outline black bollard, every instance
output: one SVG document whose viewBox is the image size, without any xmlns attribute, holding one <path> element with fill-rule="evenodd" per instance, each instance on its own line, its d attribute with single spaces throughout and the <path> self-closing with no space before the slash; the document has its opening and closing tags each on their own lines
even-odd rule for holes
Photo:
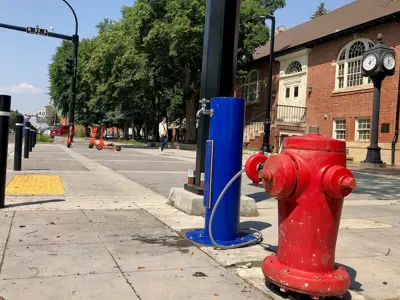
<svg viewBox="0 0 400 300">
<path fill-rule="evenodd" d="M 32 152 L 33 148 L 33 127 L 31 124 L 29 135 L 29 152 Z"/>
<path fill-rule="evenodd" d="M 5 95 L 0 95 L 0 138 L 1 136 L 0 143 L 0 208 L 5 208 L 5 200 L 6 178 L 7 169 L 8 149 L 9 127 L 10 112 L 11 102 L 11 96 Z"/>
<path fill-rule="evenodd" d="M 24 125 L 23 123 L 24 119 L 22 115 L 18 114 L 16 117 L 15 130 L 15 140 L 14 161 L 14 171 L 21 171 L 22 163 L 22 153 L 23 135 Z"/>
<path fill-rule="evenodd" d="M 35 148 L 37 137 L 37 128 L 34 128 L 33 137 L 33 148 Z"/>
<path fill-rule="evenodd" d="M 24 148 L 24 158 L 27 159 L 29 158 L 29 154 L 30 136 L 30 122 L 27 122 L 25 125 L 25 131 Z"/>
</svg>

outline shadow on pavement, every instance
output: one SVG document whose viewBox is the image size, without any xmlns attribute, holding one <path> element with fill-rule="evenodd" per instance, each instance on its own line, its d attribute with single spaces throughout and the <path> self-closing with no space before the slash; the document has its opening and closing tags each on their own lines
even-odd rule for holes
<svg viewBox="0 0 400 300">
<path fill-rule="evenodd" d="M 255 229 L 260 231 L 268 228 L 272 226 L 271 224 L 265 222 L 257 221 L 243 221 L 245 222 L 241 222 L 239 227 L 240 227 L 241 230 L 251 229 Z"/>
<path fill-rule="evenodd" d="M 65 200 L 63 199 L 54 199 L 50 200 L 44 200 L 31 202 L 27 202 L 11 204 L 4 206 L 7 208 L 19 207 L 26 206 L 42 204 L 50 203 L 65 202 Z"/>
<path fill-rule="evenodd" d="M 266 288 L 275 294 L 285 299 L 296 300 L 312 300 L 311 296 L 298 293 L 289 291 L 287 292 L 282 292 L 279 287 L 271 283 L 266 281 L 265 284 Z M 330 300 L 339 300 L 337 299 L 344 300 L 350 300 L 353 298 L 348 290 L 343 296 L 342 298 L 334 297 L 324 297 L 319 299 Z"/>
<path fill-rule="evenodd" d="M 392 200 L 400 198 L 400 178 L 395 178 L 376 176 L 374 174 L 363 172 L 357 171 L 353 171 L 357 184 L 357 188 L 353 192 L 353 194 L 360 194 L 376 196 L 377 200 Z"/>
</svg>

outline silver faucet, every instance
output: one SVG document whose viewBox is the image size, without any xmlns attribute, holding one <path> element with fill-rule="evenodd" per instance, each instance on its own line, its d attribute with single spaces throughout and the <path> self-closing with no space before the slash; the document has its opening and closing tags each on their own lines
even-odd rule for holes
<svg viewBox="0 0 400 300">
<path fill-rule="evenodd" d="M 199 118 L 201 114 L 208 115 L 211 117 L 213 116 L 214 111 L 213 109 L 207 110 L 207 104 L 211 102 L 209 101 L 211 100 L 204 99 L 200 100 L 201 105 L 201 109 L 197 112 L 196 117 Z"/>
</svg>

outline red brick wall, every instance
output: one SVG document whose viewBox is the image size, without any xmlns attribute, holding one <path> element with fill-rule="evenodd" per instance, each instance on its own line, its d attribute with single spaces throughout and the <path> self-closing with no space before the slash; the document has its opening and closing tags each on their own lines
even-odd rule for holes
<svg viewBox="0 0 400 300">
<path fill-rule="evenodd" d="M 332 136 L 333 128 L 333 120 L 336 118 L 346 118 L 346 141 L 354 141 L 355 135 L 355 119 L 358 117 L 372 117 L 372 111 L 373 89 L 363 90 L 351 92 L 333 93 L 335 86 L 336 67 L 334 64 L 339 53 L 344 46 L 355 38 L 355 36 L 351 35 L 343 38 L 315 46 L 312 50 L 309 55 L 308 84 L 312 85 L 312 91 L 307 100 L 307 117 L 306 121 L 309 126 L 320 126 L 320 133 L 328 136 Z M 398 90 L 399 72 L 397 70 L 395 76 L 386 78 L 383 83 L 381 97 L 380 123 L 390 123 L 390 132 L 386 134 L 379 133 L 379 142 L 384 143 L 391 142 L 394 132 L 395 114 Z M 384 34 L 384 41 L 387 46 L 396 48 L 397 58 L 397 66 L 400 66 L 400 23 L 393 22 L 358 33 L 356 38 L 368 38 L 375 43 L 378 32 Z"/>
<path fill-rule="evenodd" d="M 266 108 L 266 97 L 267 75 L 269 63 L 265 60 L 261 61 L 254 65 L 254 67 L 249 69 L 249 71 L 255 69 L 260 70 L 260 79 L 263 83 L 261 87 L 259 99 L 260 99 L 259 103 L 249 104 L 246 105 L 246 121 L 254 118 L 264 113 Z M 279 67 L 279 62 L 275 62 L 273 66 L 273 90 L 278 91 L 278 77 L 279 71 L 280 65 Z M 242 98 L 243 94 L 243 89 L 241 86 L 236 88 L 237 96 Z M 277 99 L 277 93 L 272 104 L 272 106 Z"/>
</svg>

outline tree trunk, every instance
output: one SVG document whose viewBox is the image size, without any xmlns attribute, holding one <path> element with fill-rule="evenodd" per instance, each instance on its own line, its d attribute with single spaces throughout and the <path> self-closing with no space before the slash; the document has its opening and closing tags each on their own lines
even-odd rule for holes
<svg viewBox="0 0 400 300">
<path fill-rule="evenodd" d="M 186 101 L 186 127 L 185 138 L 186 142 L 191 143 L 196 143 L 196 109 L 198 101 L 198 92 L 193 92 L 189 100 Z"/>
<path fill-rule="evenodd" d="M 124 128 L 124 139 L 127 140 L 129 139 L 129 126 L 128 121 L 125 121 Z"/>
</svg>

